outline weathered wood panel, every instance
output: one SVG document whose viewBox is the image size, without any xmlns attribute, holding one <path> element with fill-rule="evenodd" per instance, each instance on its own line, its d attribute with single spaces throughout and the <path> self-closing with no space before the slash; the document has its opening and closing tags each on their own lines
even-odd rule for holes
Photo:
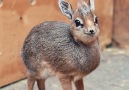
<svg viewBox="0 0 129 90">
<path fill-rule="evenodd" d="M 113 28 L 112 30 L 113 18 L 113 0 L 105 0 L 107 1 L 103 0 L 95 0 L 96 4 L 96 8 L 97 12 L 96 10 L 99 19 L 100 31 L 101 31 L 100 38 L 100 43 L 102 48 L 104 48 L 111 43 L 112 43 L 112 34 Z"/>
<path fill-rule="evenodd" d="M 113 38 L 115 42 L 115 44 L 119 47 L 124 48 L 128 48 L 129 50 L 129 0 L 114 0 L 114 6 L 115 4 L 114 9 L 114 27 Z"/>
<path fill-rule="evenodd" d="M 25 75 L 23 72 L 25 71 L 22 64 L 19 59 L 20 59 L 20 50 L 22 43 L 23 39 L 22 38 L 24 34 L 23 31 L 24 30 L 22 25 L 19 19 L 19 15 L 15 14 L 17 13 L 12 13 L 12 11 L 8 10 L 7 11 L 3 10 L 0 10 L 0 86 L 6 85 L 7 84 L 11 82 L 13 82 L 26 76 Z"/>
</svg>

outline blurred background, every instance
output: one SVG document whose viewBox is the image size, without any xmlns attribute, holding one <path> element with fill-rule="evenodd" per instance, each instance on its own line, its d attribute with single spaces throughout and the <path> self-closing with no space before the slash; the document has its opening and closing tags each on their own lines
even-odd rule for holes
<svg viewBox="0 0 129 90">
<path fill-rule="evenodd" d="M 59 9 L 58 5 L 57 0 L 0 0 L 0 87 L 7 85 L 11 83 L 22 79 L 26 77 L 26 71 L 21 61 L 20 52 L 23 42 L 25 38 L 33 26 L 45 21 L 63 21 L 69 23 L 69 21 L 67 17 L 63 16 Z M 99 22 L 100 31 L 101 31 L 100 37 L 100 41 L 101 47 L 103 50 L 107 48 L 117 47 L 118 48 L 129 50 L 129 0 L 95 0 L 96 14 L 98 16 Z M 66 0 L 73 5 L 74 11 L 76 8 L 77 0 Z"/>
</svg>

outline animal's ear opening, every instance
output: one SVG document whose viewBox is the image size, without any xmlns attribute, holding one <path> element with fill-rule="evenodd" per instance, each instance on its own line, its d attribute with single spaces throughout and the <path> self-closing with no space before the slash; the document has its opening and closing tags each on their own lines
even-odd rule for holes
<svg viewBox="0 0 129 90">
<path fill-rule="evenodd" d="M 74 12 L 72 8 L 71 4 L 70 4 L 64 0 L 60 0 L 58 1 L 59 7 L 60 9 L 63 14 L 64 15 L 68 17 L 70 19 L 72 19 L 72 16 Z"/>
</svg>

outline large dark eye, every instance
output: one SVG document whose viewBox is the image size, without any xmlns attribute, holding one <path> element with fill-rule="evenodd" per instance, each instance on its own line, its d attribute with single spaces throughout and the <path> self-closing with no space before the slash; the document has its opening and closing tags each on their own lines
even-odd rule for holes
<svg viewBox="0 0 129 90">
<path fill-rule="evenodd" d="M 76 27 L 80 27 L 83 28 L 84 26 L 83 22 L 80 18 L 76 18 L 75 21 Z"/>
<path fill-rule="evenodd" d="M 98 24 L 98 17 L 95 16 L 94 23 L 97 24 Z"/>
</svg>

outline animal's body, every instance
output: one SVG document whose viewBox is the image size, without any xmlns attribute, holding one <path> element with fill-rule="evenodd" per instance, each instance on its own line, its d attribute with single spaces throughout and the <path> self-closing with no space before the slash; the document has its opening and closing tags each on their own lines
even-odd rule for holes
<svg viewBox="0 0 129 90">
<path fill-rule="evenodd" d="M 93 71 L 99 64 L 100 56 L 100 52 L 98 36 L 98 31 L 99 31 L 96 25 L 96 28 L 89 27 L 97 30 L 94 30 L 94 34 L 91 30 L 85 33 L 84 32 L 81 28 L 78 28 L 76 21 L 75 20 L 75 24 L 71 25 L 67 24 L 63 22 L 51 21 L 48 22 L 45 22 L 38 25 L 33 28 L 32 29 L 29 34 L 26 38 L 22 49 L 22 57 L 25 65 L 28 71 L 28 90 L 32 90 L 35 80 L 37 80 L 37 85 L 38 83 L 39 90 L 45 90 L 45 80 L 49 77 L 55 75 L 58 77 L 61 83 L 64 90 L 72 90 L 71 81 L 74 81 L 76 86 L 77 90 L 84 90 L 82 78 L 86 75 Z M 76 15 L 75 19 L 79 17 L 80 16 Z M 83 31 L 78 31 L 78 29 L 81 29 Z M 67 3 L 62 0 L 64 2 L 61 2 L 65 4 Z M 75 31 L 75 27 L 77 28 Z"/>
</svg>

